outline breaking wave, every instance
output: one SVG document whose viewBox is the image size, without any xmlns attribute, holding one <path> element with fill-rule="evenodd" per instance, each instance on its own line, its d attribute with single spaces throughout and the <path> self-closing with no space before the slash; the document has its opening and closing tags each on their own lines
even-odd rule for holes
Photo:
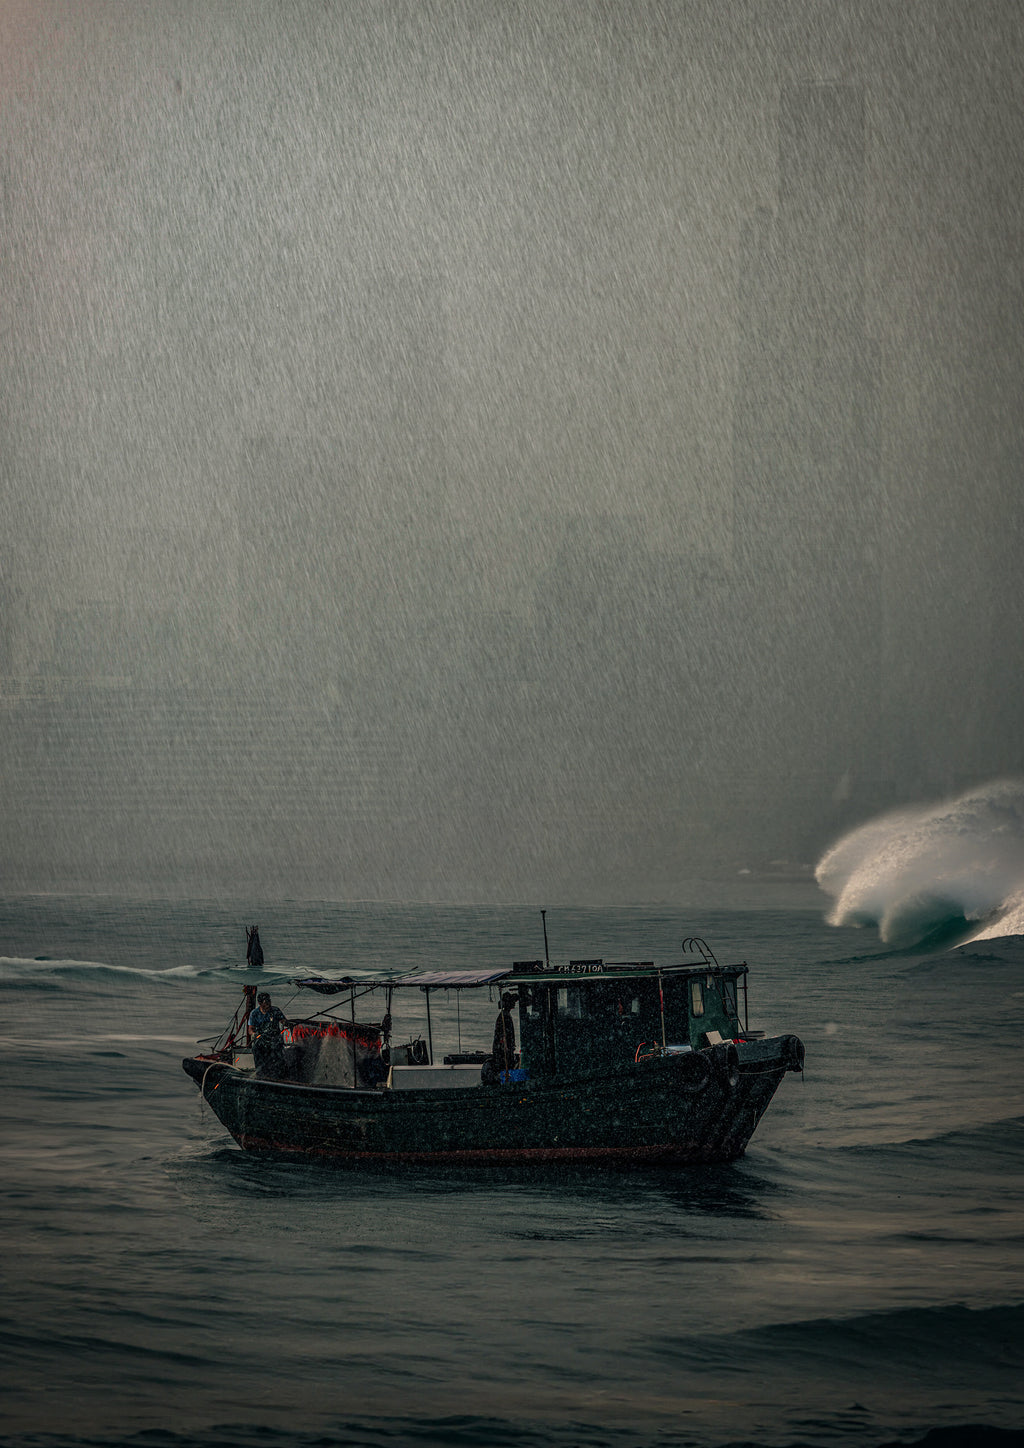
<svg viewBox="0 0 1024 1448">
<path fill-rule="evenodd" d="M 836 926 L 877 926 L 882 942 L 897 948 L 945 940 L 954 943 L 1024 934 L 1024 780 L 998 780 L 941 803 L 888 813 L 848 833 L 824 855 L 815 872 L 818 885 L 836 901 L 827 919 Z"/>
</svg>

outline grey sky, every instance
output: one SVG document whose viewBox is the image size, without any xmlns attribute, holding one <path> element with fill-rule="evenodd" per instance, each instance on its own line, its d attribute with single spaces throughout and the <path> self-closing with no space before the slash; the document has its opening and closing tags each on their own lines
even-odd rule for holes
<svg viewBox="0 0 1024 1448">
<path fill-rule="evenodd" d="M 686 872 L 814 856 L 836 830 L 887 804 L 1024 768 L 1020 708 L 1022 51 L 1018 5 L 382 3 L 45 4 L 0 2 L 4 319 L 1 340 L 4 805 L 0 860 L 10 881 L 196 883 L 209 872 L 336 893 L 493 897 L 554 887 L 580 895 L 666 895 Z M 810 165 L 800 146 L 779 158 L 785 96 L 854 95 L 857 133 L 826 151 L 815 242 L 786 198 L 786 165 Z M 799 436 L 853 396 L 843 454 L 826 477 Z M 855 298 L 823 372 L 812 348 L 814 295 L 835 301 L 845 286 Z M 751 291 L 749 245 L 761 216 L 767 272 Z M 237 824 L 263 815 L 259 838 Z"/>
</svg>

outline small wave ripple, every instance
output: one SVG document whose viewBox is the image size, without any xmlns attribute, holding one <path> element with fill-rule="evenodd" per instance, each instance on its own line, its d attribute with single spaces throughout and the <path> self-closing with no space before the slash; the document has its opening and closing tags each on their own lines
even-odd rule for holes
<svg viewBox="0 0 1024 1448">
<path fill-rule="evenodd" d="M 210 1448 L 211 1443 L 220 1448 L 648 1448 L 655 1441 L 663 1448 L 779 1448 L 806 1448 L 816 1440 L 807 1436 L 806 1426 L 796 1435 L 738 1439 L 706 1438 L 681 1427 L 677 1433 L 661 1429 L 653 1439 L 635 1428 L 583 1423 L 555 1424 L 514 1421 L 461 1413 L 443 1418 L 412 1418 L 399 1420 L 351 1419 L 325 1430 L 292 1431 L 234 1422 L 214 1424 L 200 1431 L 164 1429 L 142 1431 L 125 1436 L 31 1433 L 3 1439 L 4 1448 Z M 864 1428 L 858 1420 L 864 1409 L 854 1403 L 845 1415 L 850 1427 L 845 1434 L 833 1421 L 824 1428 L 829 1442 L 842 1444 L 844 1438 L 859 1448 L 1024 1448 L 1024 1430 L 967 1422 L 933 1428 L 921 1436 L 895 1438 Z"/>
<path fill-rule="evenodd" d="M 14 983 L 20 986 L 51 985 L 69 977 L 76 980 L 108 974 L 153 979 L 195 978 L 204 973 L 192 964 L 158 969 L 122 965 L 99 961 L 37 957 L 33 958 L 0 956 L 0 983 Z"/>
</svg>

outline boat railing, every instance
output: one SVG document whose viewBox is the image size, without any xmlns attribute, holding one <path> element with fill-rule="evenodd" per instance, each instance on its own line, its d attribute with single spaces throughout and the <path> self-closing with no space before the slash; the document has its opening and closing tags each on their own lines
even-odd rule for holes
<svg viewBox="0 0 1024 1448">
<path fill-rule="evenodd" d="M 681 948 L 684 954 L 691 953 L 700 953 L 704 964 L 718 968 L 718 962 L 712 950 L 702 938 L 696 937 L 690 937 L 682 941 Z"/>
</svg>

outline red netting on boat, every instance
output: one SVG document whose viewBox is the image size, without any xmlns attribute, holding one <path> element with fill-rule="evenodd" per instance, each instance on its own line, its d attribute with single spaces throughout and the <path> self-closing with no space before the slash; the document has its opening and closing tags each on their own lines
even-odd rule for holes
<svg viewBox="0 0 1024 1448">
<path fill-rule="evenodd" d="M 294 1043 L 332 1036 L 355 1041 L 366 1049 L 371 1050 L 380 1046 L 380 1025 L 369 1025 L 356 1022 L 308 1022 L 293 1025 L 291 1029 Z"/>
</svg>

